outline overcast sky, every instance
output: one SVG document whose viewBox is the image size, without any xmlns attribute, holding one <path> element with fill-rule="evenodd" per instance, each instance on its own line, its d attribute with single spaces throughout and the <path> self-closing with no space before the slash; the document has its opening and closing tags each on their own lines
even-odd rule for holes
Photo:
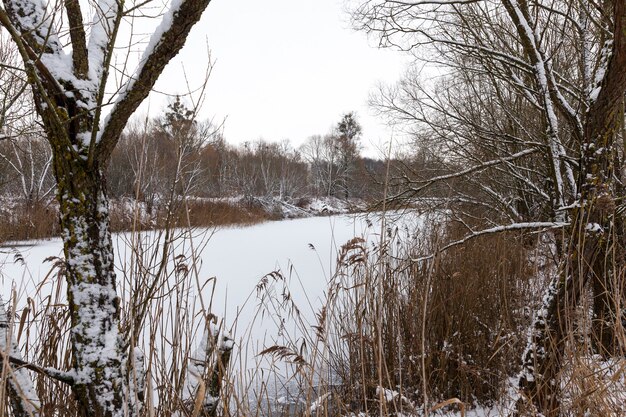
<svg viewBox="0 0 626 417">
<path fill-rule="evenodd" d="M 206 118 L 213 116 L 218 120 L 227 117 L 224 133 L 228 142 L 237 143 L 262 138 L 273 141 L 289 139 L 297 146 L 312 134 L 326 134 L 345 112 L 356 111 L 363 128 L 364 146 L 371 148 L 370 143 L 384 142 L 390 133 L 372 114 L 367 105 L 368 95 L 378 82 L 395 82 L 402 73 L 408 58 L 397 51 L 375 49 L 376 41 L 350 28 L 349 17 L 345 12 L 343 0 L 213 0 L 209 5 L 200 23 L 194 27 L 185 49 L 172 61 L 157 85 L 157 89 L 171 93 L 185 92 L 182 62 L 193 86 L 197 86 L 206 65 L 206 44 L 209 44 L 215 64 L 208 86 L 202 116 Z M 153 95 L 150 100 L 150 113 L 167 103 L 164 96 Z"/>
</svg>

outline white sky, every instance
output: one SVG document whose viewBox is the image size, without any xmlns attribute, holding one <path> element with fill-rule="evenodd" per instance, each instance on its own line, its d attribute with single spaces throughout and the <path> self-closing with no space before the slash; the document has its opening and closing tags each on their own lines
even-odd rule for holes
<svg viewBox="0 0 626 417">
<path fill-rule="evenodd" d="M 227 117 L 224 131 L 226 140 L 232 144 L 262 138 L 273 141 L 289 139 L 296 147 L 311 135 L 327 133 L 339 120 L 342 114 L 349 111 L 356 111 L 363 128 L 363 143 L 368 154 L 372 154 L 374 146 L 387 140 L 390 133 L 381 122 L 373 116 L 367 105 L 367 98 L 378 82 L 395 82 L 404 70 L 408 57 L 396 51 L 375 49 L 376 40 L 350 28 L 349 17 L 344 11 L 343 0 L 212 0 L 201 21 L 194 28 L 183 51 L 170 64 L 156 86 L 157 90 L 173 93 L 185 93 L 183 65 L 193 88 L 198 86 L 206 67 L 208 41 L 215 64 L 200 117 L 218 120 Z M 153 94 L 150 99 L 150 114 L 160 109 L 168 102 L 163 95 Z"/>
</svg>

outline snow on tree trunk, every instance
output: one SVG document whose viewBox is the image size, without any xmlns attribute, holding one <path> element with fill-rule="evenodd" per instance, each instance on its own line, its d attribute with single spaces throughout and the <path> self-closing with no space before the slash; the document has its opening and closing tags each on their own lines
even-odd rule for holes
<svg viewBox="0 0 626 417">
<path fill-rule="evenodd" d="M 220 328 L 212 322 L 208 322 L 197 350 L 189 359 L 183 394 L 183 402 L 191 414 L 203 417 L 210 417 L 216 415 L 222 390 L 223 382 L 234 345 L 232 337 L 223 329 L 220 336 Z M 208 366 L 212 363 L 212 369 Z"/>
<path fill-rule="evenodd" d="M 626 11 L 626 1 L 614 0 L 613 5 L 613 42 L 604 76 L 594 93 L 595 98 L 589 110 L 582 153 L 582 165 L 581 176 L 583 180 L 581 203 L 578 215 L 579 223 L 576 236 L 579 242 L 584 242 L 584 257 L 582 261 L 583 273 L 591 275 L 594 300 L 593 337 L 597 352 L 605 356 L 611 356 L 620 352 L 615 331 L 625 320 L 623 311 L 624 293 L 625 234 L 623 213 L 617 210 L 617 202 L 620 198 L 618 181 L 615 176 L 615 164 L 617 153 L 615 141 L 624 122 L 623 102 L 626 91 Z"/>
<path fill-rule="evenodd" d="M 626 2 L 619 0 L 613 2 L 614 32 L 614 42 L 604 77 L 596 93 L 585 124 L 580 176 L 582 180 L 580 203 L 574 210 L 568 240 L 566 264 L 561 274 L 552 281 L 543 301 L 542 308 L 536 313 L 523 359 L 523 366 L 518 380 L 520 389 L 524 396 L 532 400 L 536 408 L 548 417 L 560 415 L 559 402 L 559 374 L 563 361 L 567 333 L 571 328 L 573 317 L 572 310 L 577 307 L 584 287 L 591 280 L 594 298 L 593 338 L 598 352 L 608 356 L 616 354 L 618 349 L 614 332 L 617 320 L 624 320 L 616 313 L 621 312 L 624 261 L 623 237 L 624 233 L 622 216 L 616 210 L 616 187 L 614 173 L 614 164 L 616 151 L 614 142 L 623 119 L 621 103 L 626 89 L 626 18 Z M 522 402 L 518 401 L 517 412 Z"/>
<path fill-rule="evenodd" d="M 529 333 L 526 347 L 522 356 L 522 367 L 517 377 L 517 389 L 520 391 L 512 396 L 516 401 L 514 408 L 515 415 L 524 415 L 523 411 L 532 404 L 535 408 L 534 412 L 540 411 L 547 417 L 557 417 L 560 413 L 560 384 L 558 379 L 565 346 L 565 335 L 568 328 L 569 312 L 576 306 L 581 295 L 582 285 L 574 279 L 566 271 L 551 281 L 543 297 L 540 309 L 535 313 Z"/>
<path fill-rule="evenodd" d="M 63 233 L 64 252 L 67 266 L 68 300 L 71 317 L 71 337 L 75 382 L 73 389 L 82 415 L 114 416 L 123 414 L 124 373 L 122 367 L 124 348 L 119 332 L 120 302 L 116 292 L 116 280 L 113 261 L 113 249 L 109 224 L 108 207 L 103 178 L 98 168 L 88 169 L 84 160 L 66 160 L 57 154 L 54 162 L 58 188 L 58 199 L 60 203 L 61 226 Z"/>
<path fill-rule="evenodd" d="M 58 184 L 57 197 L 60 207 L 60 219 L 67 269 L 67 292 L 71 320 L 72 386 L 80 415 L 101 417 L 133 415 L 138 408 L 131 405 L 134 394 L 127 391 L 129 373 L 127 367 L 128 348 L 120 331 L 120 301 L 117 295 L 106 188 L 102 173 L 130 116 L 147 96 L 167 64 L 182 48 L 192 27 L 196 24 L 211 0 L 172 0 L 159 25 L 154 32 L 134 73 L 117 91 L 112 108 L 105 119 L 101 111 L 110 98 L 106 95 L 106 87 L 120 27 L 129 12 L 122 2 L 103 0 L 89 10 L 91 17 L 86 20 L 78 1 L 66 1 L 56 7 L 43 0 L 4 0 L 4 7 L 0 9 L 0 24 L 7 32 L 19 51 L 33 94 L 34 101 L 52 149 L 54 174 Z M 62 6 L 69 23 L 69 49 L 62 44 L 56 31 L 64 19 Z M 133 381 L 133 390 L 141 387 L 144 381 Z"/>
</svg>

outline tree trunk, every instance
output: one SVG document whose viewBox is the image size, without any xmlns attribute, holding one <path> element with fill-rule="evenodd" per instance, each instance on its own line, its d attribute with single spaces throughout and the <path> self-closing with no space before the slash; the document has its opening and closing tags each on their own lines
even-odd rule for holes
<svg viewBox="0 0 626 417">
<path fill-rule="evenodd" d="M 165 67 L 183 46 L 191 29 L 199 20 L 210 0 L 190 0 L 172 1 L 150 41 L 150 46 L 131 75 L 119 88 L 114 100 L 107 95 L 106 89 L 120 27 L 129 11 L 123 7 L 123 2 L 103 1 L 89 13 L 92 23 L 85 24 L 79 1 L 63 1 L 64 11 L 43 0 L 4 0 L 0 12 L 0 25 L 8 32 L 22 59 L 37 111 L 40 116 L 53 153 L 54 174 L 57 181 L 57 199 L 60 205 L 60 219 L 66 264 L 66 277 L 70 313 L 73 374 L 71 380 L 79 415 L 101 417 L 134 415 L 136 409 L 127 399 L 135 396 L 127 393 L 127 348 L 120 334 L 120 301 L 117 295 L 106 188 L 102 172 L 130 116 L 147 96 Z M 57 23 L 66 17 L 71 27 L 59 38 Z M 101 110 L 109 101 L 114 103 L 105 120 Z M 71 69 L 64 44 L 67 40 L 71 46 Z M 87 43 L 86 28 L 91 32 Z"/>
<path fill-rule="evenodd" d="M 611 192 L 592 196 L 590 200 L 593 204 L 588 213 L 589 218 L 594 220 L 586 224 L 587 233 L 586 240 L 591 240 L 591 244 L 594 248 L 594 252 L 588 261 L 586 272 L 591 275 L 593 299 L 592 342 L 595 352 L 606 358 L 619 354 L 620 348 L 616 333 L 618 321 L 624 318 L 616 316 L 622 312 L 624 279 L 623 272 L 624 258 L 623 254 L 624 248 L 622 244 L 623 234 L 619 219 L 615 209 L 615 193 Z M 603 229 L 595 232 L 596 236 L 590 236 L 595 225 L 601 225 Z"/>
<path fill-rule="evenodd" d="M 569 231 L 566 264 L 558 281 L 553 281 L 544 299 L 542 308 L 536 315 L 528 345 L 523 357 L 523 365 L 519 380 L 519 388 L 526 397 L 531 399 L 537 410 L 549 417 L 560 416 L 559 402 L 560 374 L 563 359 L 567 335 L 571 328 L 573 317 L 572 310 L 578 306 L 584 286 L 590 281 L 592 286 L 594 318 L 592 328 L 594 346 L 598 353 L 608 356 L 618 353 L 618 344 L 614 334 L 618 312 L 622 298 L 624 259 L 622 216 L 616 209 L 616 187 L 614 174 L 616 155 L 615 140 L 623 121 L 622 103 L 626 86 L 626 1 L 615 0 L 613 4 L 614 38 L 611 57 L 596 100 L 591 104 L 585 125 L 579 179 L 582 184 L 579 205 L 572 214 L 572 224 Z M 518 400 L 517 413 L 522 408 Z"/>
<path fill-rule="evenodd" d="M 560 413 L 560 390 L 559 375 L 563 359 L 567 332 L 569 328 L 571 312 L 577 305 L 582 293 L 585 282 L 584 276 L 576 274 L 570 274 L 571 270 L 567 269 L 553 279 L 544 295 L 542 305 L 534 318 L 526 348 L 522 357 L 522 368 L 519 374 L 518 387 L 523 396 L 517 402 L 515 406 L 516 415 L 524 415 L 525 405 L 530 403 L 547 417 L 557 417 Z"/>
<path fill-rule="evenodd" d="M 626 2 L 622 0 L 613 0 L 614 36 L 611 57 L 597 98 L 590 107 L 585 128 L 585 140 L 582 159 L 581 176 L 584 182 L 581 192 L 581 220 L 580 229 L 584 226 L 587 239 L 582 243 L 587 246 L 587 240 L 595 247 L 593 255 L 583 266 L 591 274 L 594 302 L 593 338 L 597 352 L 605 356 L 615 355 L 619 350 L 614 330 L 623 317 L 616 317 L 621 311 L 620 305 L 623 301 L 624 276 L 623 215 L 616 208 L 618 186 L 615 179 L 615 164 L 617 151 L 615 142 L 624 121 L 623 106 L 624 95 L 626 91 L 626 13 Z"/>
<path fill-rule="evenodd" d="M 122 367 L 124 354 L 119 330 L 120 314 L 120 301 L 116 293 L 116 280 L 113 261 L 113 249 L 108 214 L 108 203 L 103 176 L 99 166 L 95 165 L 89 170 L 85 160 L 64 157 L 67 153 L 55 152 L 54 162 L 55 174 L 58 184 L 58 199 L 60 203 L 60 220 L 67 268 L 68 300 L 71 317 L 71 332 L 73 368 L 77 378 L 73 390 L 81 416 L 122 416 L 123 412 L 124 373 Z"/>
</svg>

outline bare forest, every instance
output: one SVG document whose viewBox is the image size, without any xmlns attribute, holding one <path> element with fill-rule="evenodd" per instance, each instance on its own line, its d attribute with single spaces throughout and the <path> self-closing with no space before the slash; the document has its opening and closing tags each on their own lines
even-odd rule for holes
<svg viewBox="0 0 626 417">
<path fill-rule="evenodd" d="M 397 83 L 381 83 L 370 93 L 369 106 L 393 131 L 376 158 L 365 156 L 367 134 L 356 111 L 336 115 L 327 132 L 314 132 L 300 143 L 278 137 L 230 144 L 223 122 L 200 110 L 213 65 L 209 56 L 202 88 L 170 97 L 166 107 L 142 116 L 136 112 L 203 15 L 212 13 L 211 0 L 173 0 L 154 15 L 153 1 L 3 0 L 0 17 L 0 275 L 9 291 L 0 295 L 0 416 L 57 416 L 461 416 L 555 417 L 626 416 L 626 0 L 346 0 L 344 6 L 351 26 L 378 46 L 412 58 Z M 214 307 L 215 277 L 202 276 L 202 253 L 216 226 L 359 212 L 358 220 L 376 233 L 336 243 L 330 275 L 320 279 L 322 296 L 299 305 L 293 270 L 265 271 L 249 294 L 258 309 L 251 323 L 227 322 Z M 46 276 L 19 278 L 15 265 L 27 265 L 19 241 L 59 237 L 63 256 L 48 255 Z M 260 345 L 241 329 L 257 326 L 257 317 L 278 323 L 280 337 Z M 158 19 L 136 63 L 131 57 L 136 40 L 134 21 Z M 116 256 L 117 232 L 123 237 L 128 255 Z M 235 253 L 232 262 L 249 263 L 245 253 Z"/>
</svg>

